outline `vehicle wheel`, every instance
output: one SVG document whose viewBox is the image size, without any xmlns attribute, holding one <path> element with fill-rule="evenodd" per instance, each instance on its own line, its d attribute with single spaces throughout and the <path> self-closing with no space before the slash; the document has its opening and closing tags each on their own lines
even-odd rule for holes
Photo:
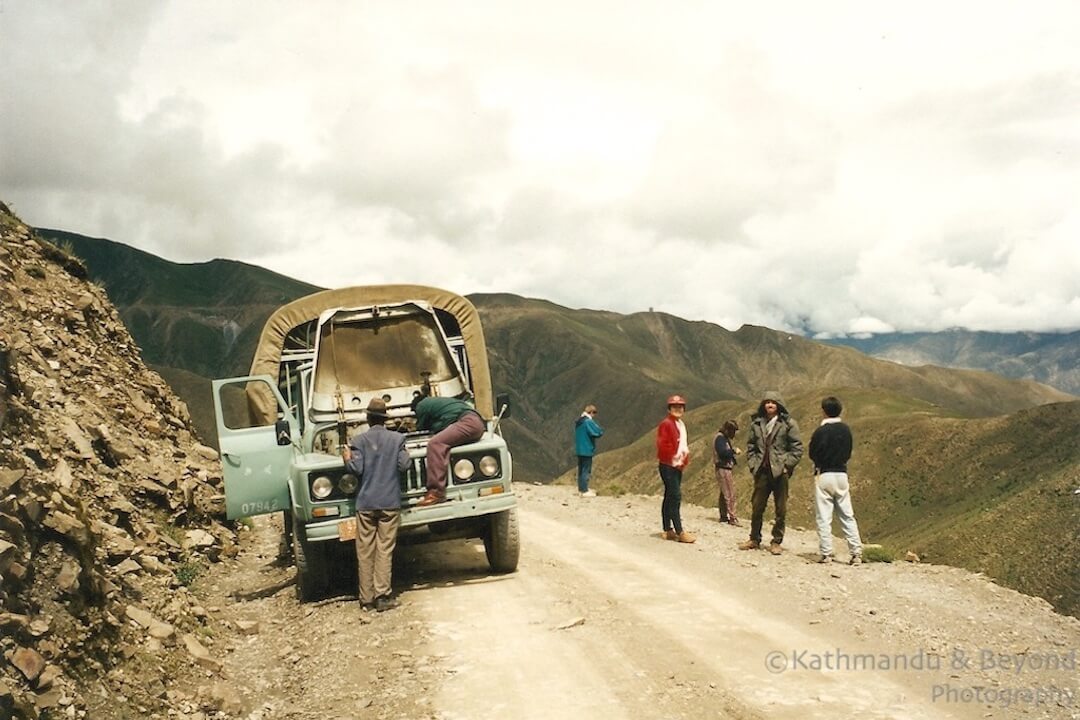
<svg viewBox="0 0 1080 720">
<path fill-rule="evenodd" d="M 485 551 L 490 566 L 493 571 L 499 573 L 507 573 L 516 571 L 520 553 L 519 530 L 516 507 L 509 510 L 491 515 L 489 526 L 484 538 Z"/>
<path fill-rule="evenodd" d="M 318 598 L 325 590 L 327 577 L 325 551 L 315 543 L 310 543 L 300 537 L 302 530 L 298 532 L 294 531 L 292 545 L 296 571 L 296 585 L 297 597 L 300 602 L 307 602 Z"/>
</svg>

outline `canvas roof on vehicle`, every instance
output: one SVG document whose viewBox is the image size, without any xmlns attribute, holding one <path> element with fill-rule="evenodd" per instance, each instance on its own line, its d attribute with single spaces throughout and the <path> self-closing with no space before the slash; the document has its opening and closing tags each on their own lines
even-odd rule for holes
<svg viewBox="0 0 1080 720">
<path fill-rule="evenodd" d="M 260 335 L 251 366 L 249 375 L 269 375 L 276 379 L 286 336 L 299 326 L 317 319 L 322 312 L 334 308 L 356 308 L 418 301 L 427 302 L 431 307 L 451 313 L 458 321 L 470 364 L 476 409 L 487 418 L 493 414 L 490 372 L 482 329 L 478 312 L 469 300 L 449 291 L 421 285 L 378 285 L 353 287 L 323 291 L 297 299 L 276 310 L 267 320 Z M 263 424 L 272 423 L 276 417 L 276 404 L 272 396 L 261 393 L 249 393 L 248 402 L 253 421 Z"/>
</svg>

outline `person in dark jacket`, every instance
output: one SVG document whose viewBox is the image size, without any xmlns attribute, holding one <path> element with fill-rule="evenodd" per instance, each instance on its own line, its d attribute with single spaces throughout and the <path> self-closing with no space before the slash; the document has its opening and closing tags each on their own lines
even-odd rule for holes
<svg viewBox="0 0 1080 720">
<path fill-rule="evenodd" d="M 578 462 L 578 489 L 581 497 L 595 497 L 595 492 L 589 489 L 593 458 L 595 454 L 596 440 L 603 435 L 603 429 L 595 420 L 597 409 L 595 405 L 589 403 L 575 422 L 575 450 Z"/>
<path fill-rule="evenodd" d="M 664 496 L 661 509 L 663 535 L 666 539 L 686 543 L 693 543 L 696 537 L 683 529 L 681 518 L 681 486 L 683 471 L 689 463 L 690 457 L 686 427 L 682 419 L 687 402 L 680 395 L 673 395 L 667 399 L 668 414 L 657 426 L 656 443 L 659 474 L 664 486 Z"/>
<path fill-rule="evenodd" d="M 735 511 L 735 491 L 732 470 L 737 462 L 737 455 L 740 451 L 731 443 L 739 429 L 734 419 L 725 421 L 713 439 L 713 459 L 716 478 L 719 490 L 718 504 L 720 521 L 738 527 L 742 527 L 737 519 Z"/>
<path fill-rule="evenodd" d="M 346 466 L 360 481 L 356 501 L 357 534 L 355 539 L 359 578 L 359 600 L 365 609 L 373 608 L 380 612 L 397 606 L 392 594 L 392 561 L 400 520 L 400 492 L 399 474 L 409 468 L 410 458 L 404 446 L 405 435 L 386 429 L 387 405 L 381 398 L 372 398 L 366 410 L 369 429 L 354 436 L 342 453 Z"/>
<path fill-rule="evenodd" d="M 426 506 L 445 502 L 451 448 L 481 440 L 487 426 L 474 406 L 465 400 L 452 397 L 438 397 L 419 395 L 414 399 L 413 407 L 418 430 L 434 432 L 427 445 L 426 465 L 427 473 L 427 492 L 416 506 Z"/>
<path fill-rule="evenodd" d="M 842 405 L 835 396 L 823 398 L 821 406 L 825 418 L 811 436 L 808 452 L 814 465 L 816 518 L 819 537 L 820 562 L 827 563 L 833 561 L 832 533 L 831 528 L 834 509 L 839 517 L 841 528 L 847 541 L 851 564 L 856 565 L 862 563 L 862 545 L 851 501 L 847 465 L 852 452 L 853 440 L 851 430 L 841 419 Z"/>
<path fill-rule="evenodd" d="M 768 550 L 774 555 L 781 555 L 785 528 L 786 510 L 790 477 L 804 452 L 797 423 L 787 411 L 779 392 L 771 390 L 765 393 L 757 411 L 751 418 L 750 433 L 746 454 L 748 467 L 754 480 L 750 539 L 738 546 L 742 551 L 761 547 L 763 518 L 770 494 L 774 497 L 775 519 L 772 529 L 772 540 Z"/>
</svg>

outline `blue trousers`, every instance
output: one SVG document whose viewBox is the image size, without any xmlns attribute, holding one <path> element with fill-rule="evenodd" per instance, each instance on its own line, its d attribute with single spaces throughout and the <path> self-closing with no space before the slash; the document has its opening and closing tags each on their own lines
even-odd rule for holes
<svg viewBox="0 0 1080 720">
<path fill-rule="evenodd" d="M 664 485 L 664 496 L 662 504 L 662 525 L 664 531 L 672 529 L 677 533 L 681 533 L 683 529 L 681 521 L 681 491 L 682 471 L 670 465 L 658 464 L 659 473 Z"/>
<path fill-rule="evenodd" d="M 578 475 L 577 479 L 579 492 L 583 493 L 588 491 L 591 474 L 593 458 L 592 456 L 582 456 L 577 456 L 578 464 Z"/>
</svg>

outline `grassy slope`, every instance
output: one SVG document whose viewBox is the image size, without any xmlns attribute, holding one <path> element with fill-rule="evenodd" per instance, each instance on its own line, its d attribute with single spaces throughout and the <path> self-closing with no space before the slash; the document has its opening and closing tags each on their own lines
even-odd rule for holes
<svg viewBox="0 0 1080 720">
<path fill-rule="evenodd" d="M 864 514 L 877 538 L 898 550 L 910 549 L 934 562 L 959 565 L 983 572 L 1018 590 L 1045 597 L 1064 612 L 1080 615 L 1080 495 L 1073 493 L 1080 484 L 1080 448 L 1074 439 L 1080 426 L 1080 401 L 1049 405 L 999 417 L 964 421 L 931 416 L 895 420 L 879 419 L 861 428 L 860 461 L 852 470 L 859 473 L 854 484 L 860 519 Z"/>
</svg>

